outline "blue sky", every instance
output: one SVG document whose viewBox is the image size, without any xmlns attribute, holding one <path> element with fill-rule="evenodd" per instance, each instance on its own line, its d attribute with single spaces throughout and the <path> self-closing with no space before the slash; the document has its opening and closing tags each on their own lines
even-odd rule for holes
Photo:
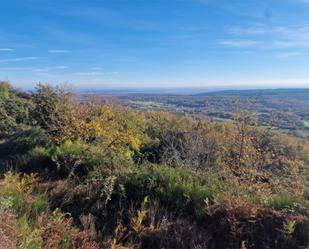
<svg viewBox="0 0 309 249">
<path fill-rule="evenodd" d="M 90 0 L 50 0 L 1 0 L 0 28 L 0 80 L 9 80 L 18 87 L 28 87 L 40 82 L 55 84 L 68 83 L 79 88 L 98 88 L 165 87 L 169 88 L 180 87 L 236 87 L 254 88 L 267 87 L 309 87 L 309 0 Z"/>
</svg>

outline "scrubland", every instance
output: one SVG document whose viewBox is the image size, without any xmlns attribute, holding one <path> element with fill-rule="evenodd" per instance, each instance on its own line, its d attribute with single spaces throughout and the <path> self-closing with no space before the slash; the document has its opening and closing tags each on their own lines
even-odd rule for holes
<svg viewBox="0 0 309 249">
<path fill-rule="evenodd" d="M 0 169 L 1 173 L 0 192 L 0 248 L 46 249 L 147 248 L 203 249 L 222 248 L 307 248 L 309 240 L 309 142 L 301 139 L 272 130 L 271 126 L 260 127 L 254 115 L 244 109 L 234 114 L 234 122 L 216 122 L 164 112 L 146 111 L 136 111 L 113 102 L 94 99 L 83 102 L 73 93 L 64 89 L 45 85 L 38 85 L 36 91 L 32 93 L 21 91 L 3 81 L 0 85 Z"/>
</svg>

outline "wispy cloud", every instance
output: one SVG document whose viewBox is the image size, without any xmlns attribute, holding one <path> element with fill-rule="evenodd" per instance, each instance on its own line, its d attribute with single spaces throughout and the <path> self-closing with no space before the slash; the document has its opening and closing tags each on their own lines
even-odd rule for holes
<svg viewBox="0 0 309 249">
<path fill-rule="evenodd" d="M 92 72 L 82 72 L 74 73 L 75 75 L 82 76 L 93 76 L 102 75 L 102 73 L 100 72 L 90 71 Z"/>
<path fill-rule="evenodd" d="M 67 66 L 59 65 L 61 66 L 57 66 L 43 67 L 42 68 L 36 67 L 0 67 L 0 71 L 24 71 L 41 72 L 47 72 L 55 70 L 64 70 L 70 68 Z"/>
<path fill-rule="evenodd" d="M 51 67 L 46 67 L 32 69 L 35 71 L 38 72 L 46 72 L 54 70 L 62 70 L 70 68 L 67 66 L 49 66 Z"/>
<path fill-rule="evenodd" d="M 233 47 L 237 48 L 246 47 L 252 47 L 257 45 L 258 43 L 257 41 L 251 40 L 222 40 L 224 41 L 219 41 L 219 44 L 227 47 Z"/>
<path fill-rule="evenodd" d="M 54 49 L 47 51 L 50 53 L 68 53 L 73 52 L 71 50 L 59 49 Z"/>
<path fill-rule="evenodd" d="M 294 57 L 302 54 L 298 52 L 288 52 L 286 53 L 282 53 L 277 55 L 276 58 L 282 59 L 287 58 Z"/>
<path fill-rule="evenodd" d="M 54 66 L 53 69 L 67 69 L 70 67 L 62 65 L 60 66 Z"/>
<path fill-rule="evenodd" d="M 15 58 L 1 59 L 0 58 L 0 63 L 7 62 L 13 62 L 26 61 L 39 59 L 39 57 L 19 57 Z"/>
<path fill-rule="evenodd" d="M 236 35 L 261 35 L 279 33 L 286 32 L 286 27 L 270 27 L 263 25 L 258 25 L 254 26 L 242 27 L 235 26 L 237 27 L 231 27 L 228 31 L 229 34 Z"/>
<path fill-rule="evenodd" d="M 90 71 L 88 72 L 82 72 L 74 73 L 74 75 L 83 76 L 91 76 L 106 75 L 114 75 L 119 73 L 115 71 L 109 72 L 102 72 L 94 71 Z"/>
<path fill-rule="evenodd" d="M 0 48 L 0 52 L 11 52 L 16 50 L 12 48 Z"/>
<path fill-rule="evenodd" d="M 0 67 L 0 71 L 26 71 L 33 70 L 33 68 L 31 67 Z"/>
<path fill-rule="evenodd" d="M 302 39 L 306 38 L 309 39 L 308 35 L 309 31 L 309 26 L 308 24 L 296 25 L 276 26 L 266 25 L 260 24 L 262 25 L 256 25 L 241 27 L 237 26 L 235 27 L 231 27 L 228 31 L 230 34 L 235 35 L 265 35 L 278 36 L 282 38 L 298 38 Z"/>
<path fill-rule="evenodd" d="M 90 69 L 95 70 L 102 70 L 102 68 L 100 67 L 93 67 Z"/>
<path fill-rule="evenodd" d="M 309 24 L 297 25 L 276 26 L 268 25 L 264 25 L 256 25 L 240 27 L 238 26 L 232 27 L 227 31 L 230 36 L 228 40 L 219 44 L 232 47 L 247 47 L 249 46 L 261 49 L 281 49 L 292 48 L 305 49 L 309 48 Z M 239 40 L 241 42 L 236 42 Z"/>
</svg>

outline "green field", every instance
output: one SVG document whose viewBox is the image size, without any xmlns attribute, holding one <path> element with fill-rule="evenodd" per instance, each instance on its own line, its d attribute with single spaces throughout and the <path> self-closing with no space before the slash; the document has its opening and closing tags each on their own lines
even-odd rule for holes
<svg viewBox="0 0 309 249">
<path fill-rule="evenodd" d="M 309 127 L 309 120 L 304 120 L 306 121 L 303 121 L 305 127 Z"/>
</svg>

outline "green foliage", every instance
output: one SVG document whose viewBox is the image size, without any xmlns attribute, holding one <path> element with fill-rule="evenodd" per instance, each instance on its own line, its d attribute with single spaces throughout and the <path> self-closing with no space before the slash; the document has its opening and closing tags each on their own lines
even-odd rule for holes
<svg viewBox="0 0 309 249">
<path fill-rule="evenodd" d="M 32 190 L 32 184 L 35 178 L 35 176 L 34 175 L 30 176 L 18 174 L 15 174 L 11 172 L 9 172 L 5 174 L 4 184 L 0 187 L 0 195 L 4 203 L 9 200 L 12 211 L 19 213 L 27 210 L 28 205 L 23 201 L 27 200 Z"/>
<path fill-rule="evenodd" d="M 19 247 L 22 249 L 41 249 L 43 243 L 40 232 L 38 229 L 34 229 L 33 227 L 29 222 L 27 215 L 25 215 L 20 218 L 19 217 L 18 224 L 19 230 L 22 236 Z"/>
<path fill-rule="evenodd" d="M 57 90 L 50 86 L 49 85 L 39 84 L 37 87 L 36 91 L 33 95 L 32 97 L 33 101 L 35 104 L 35 106 L 31 113 L 32 117 L 37 123 L 37 124 L 46 129 L 49 129 L 49 124 L 52 124 L 54 116 L 54 112 L 57 102 L 59 99 L 57 92 Z"/>
<path fill-rule="evenodd" d="M 29 222 L 34 223 L 39 215 L 43 213 L 48 213 L 50 210 L 50 204 L 46 194 L 44 193 L 42 194 L 40 194 L 36 195 L 34 200 L 29 208 L 28 212 L 26 215 L 28 218 Z"/>
<path fill-rule="evenodd" d="M 168 206 L 171 210 L 178 211 L 188 211 L 190 214 L 193 211 L 199 212 L 203 205 L 205 199 L 209 199 L 210 201 L 214 201 L 221 187 L 220 182 L 208 175 L 203 174 L 201 175 L 197 175 L 182 167 L 173 168 L 165 166 L 152 166 L 142 165 L 135 170 L 134 173 L 127 176 L 124 185 L 126 189 L 127 196 L 138 200 L 142 199 L 146 195 L 153 199 L 158 199 L 161 204 Z"/>
<path fill-rule="evenodd" d="M 30 116 L 30 112 L 33 106 L 33 104 L 30 99 L 30 96 L 25 93 L 21 93 L 13 88 L 12 86 L 5 82 L 0 82 L 0 138 L 3 137 L 14 134 L 16 132 L 21 131 L 28 128 L 32 123 Z"/>
<path fill-rule="evenodd" d="M 17 156 L 17 155 L 21 155 L 26 153 L 31 150 L 37 146 L 46 146 L 50 143 L 43 131 L 37 128 L 32 128 L 16 133 L 8 138 L 7 137 L 6 141 L 0 144 L 0 157 L 3 158 L 9 157 L 13 158 Z"/>
<path fill-rule="evenodd" d="M 289 194 L 280 194 L 275 196 L 268 201 L 267 206 L 274 209 L 279 210 L 290 213 L 301 214 L 307 216 L 309 216 L 309 202 L 298 197 L 287 195 Z"/>
<path fill-rule="evenodd" d="M 31 158 L 45 158 L 45 161 L 49 161 L 49 164 L 51 164 L 50 170 L 59 175 L 57 177 L 63 177 L 84 176 L 100 162 L 98 155 L 99 151 L 97 150 L 95 146 L 89 147 L 89 145 L 81 141 L 71 141 L 69 140 L 59 145 L 55 145 L 48 147 L 35 147 L 30 153 Z"/>
<path fill-rule="evenodd" d="M 37 183 L 36 174 L 30 174 L 29 175 L 23 174 L 16 174 L 9 172 L 5 174 L 4 182 L 2 186 L 0 186 L 0 209 L 9 210 L 21 216 L 27 217 L 29 222 L 35 222 L 36 218 L 40 213 L 49 211 L 49 204 L 48 199 L 45 193 L 37 193 L 34 197 L 34 188 Z"/>
<path fill-rule="evenodd" d="M 14 212 L 15 213 L 23 212 L 23 207 L 24 209 L 23 202 L 23 197 L 19 192 L 11 191 L 4 191 L 6 192 L 1 191 L 1 209 L 2 209 Z"/>
<path fill-rule="evenodd" d="M 18 215 L 18 228 L 21 235 L 20 248 L 25 249 L 41 249 L 41 240 L 37 230 L 32 228 L 36 221 L 38 215 L 49 210 L 49 203 L 45 194 L 34 195 L 34 188 L 37 182 L 35 174 L 28 175 L 22 174 L 15 174 L 11 172 L 5 173 L 4 183 L 0 187 L 0 209 L 15 213 Z"/>
<path fill-rule="evenodd" d="M 8 211 L 13 210 L 14 206 L 16 206 L 15 202 L 14 204 L 14 200 L 13 196 L 8 195 L 8 196 L 3 195 L 3 196 L 0 197 L 0 211 Z"/>
<path fill-rule="evenodd" d="M 85 153 L 88 147 L 87 145 L 78 141 L 73 142 L 71 141 L 67 141 L 62 144 L 48 148 L 44 152 L 43 148 L 38 148 L 33 152 L 40 153 L 47 155 L 46 154 L 50 156 L 52 160 L 56 162 L 65 157 L 82 157 L 83 153 Z"/>
<path fill-rule="evenodd" d="M 18 174 L 10 172 L 5 173 L 4 184 L 0 186 L 0 212 L 13 212 L 17 214 L 19 235 L 18 248 L 25 249 L 59 248 L 68 249 L 83 249 L 85 248 L 94 249 L 98 248 L 96 243 L 90 241 L 90 237 L 86 232 L 82 232 L 72 226 L 72 219 L 67 219 L 63 213 L 58 209 L 51 213 L 49 207 L 49 202 L 46 194 L 38 191 L 37 180 L 36 176 L 33 174 Z M 6 226 L 2 225 L 0 228 L 1 233 L 1 229 Z M 18 203 L 16 202 L 16 198 L 18 198 Z"/>
<path fill-rule="evenodd" d="M 6 99 L 8 98 L 11 91 L 13 90 L 11 85 L 7 82 L 0 82 L 0 98 Z"/>
</svg>

